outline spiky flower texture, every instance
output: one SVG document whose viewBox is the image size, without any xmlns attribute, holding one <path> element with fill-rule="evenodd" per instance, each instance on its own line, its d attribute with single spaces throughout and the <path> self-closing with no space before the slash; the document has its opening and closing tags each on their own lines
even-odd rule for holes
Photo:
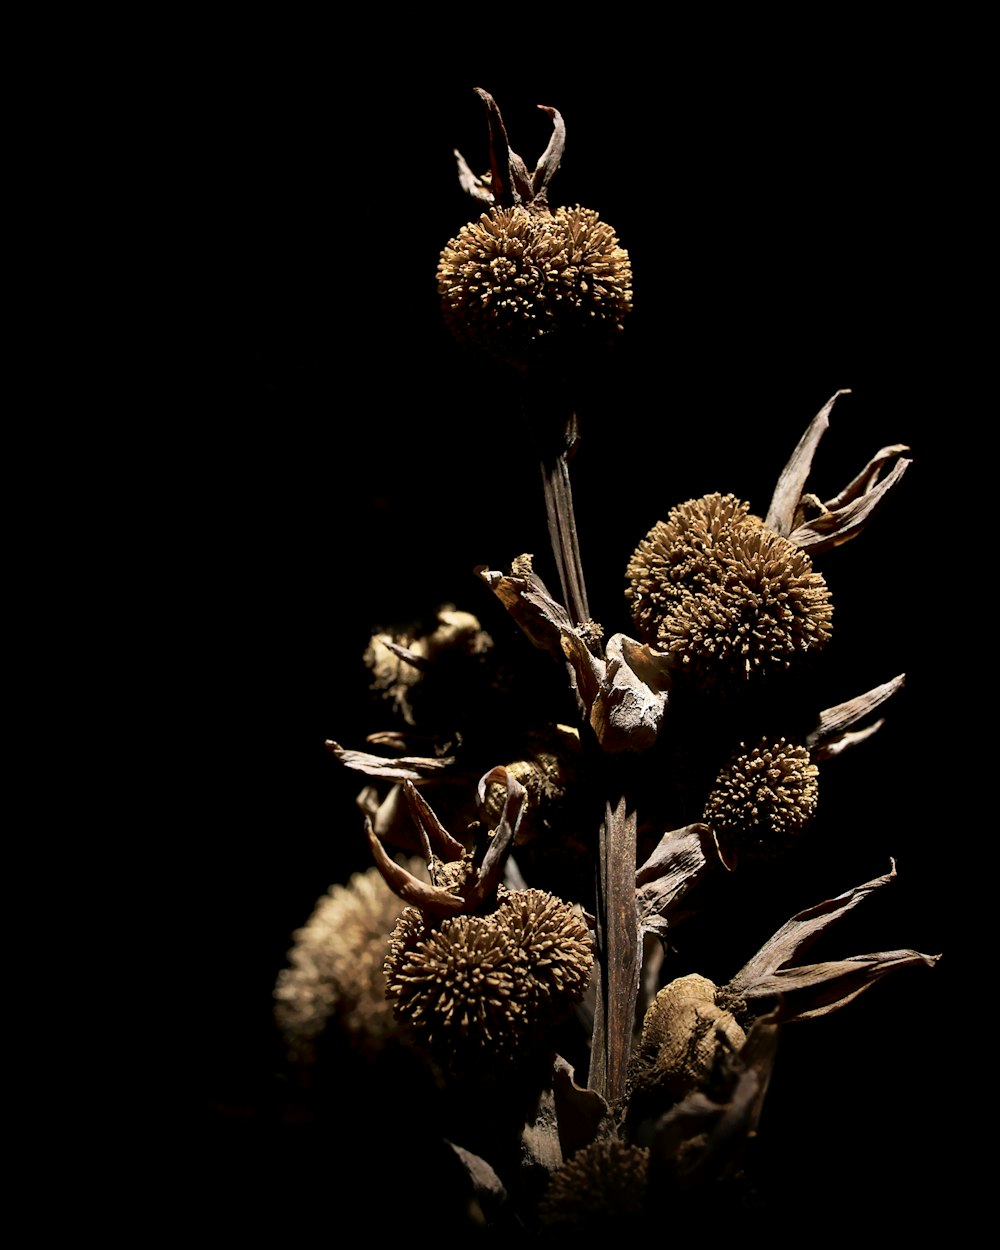
<svg viewBox="0 0 1000 1250">
<path fill-rule="evenodd" d="M 463 228 L 444 246 L 436 277 L 446 321 L 457 338 L 521 370 L 571 348 L 576 353 L 614 341 L 632 304 L 631 268 L 627 252 L 620 245 L 613 229 L 592 210 L 578 206 L 550 211 L 545 206 L 494 207 Z"/>
<path fill-rule="evenodd" d="M 644 639 L 672 656 L 702 684 L 716 683 L 727 678 L 765 675 L 788 668 L 825 645 L 832 633 L 832 604 L 824 577 L 814 570 L 809 556 L 792 542 L 767 528 L 736 496 L 716 493 L 678 505 L 649 531 L 632 556 L 626 571 L 630 584 L 626 592 L 634 621 Z"/>
<path fill-rule="evenodd" d="M 744 744 L 719 774 L 705 806 L 704 818 L 713 828 L 723 848 L 746 855 L 766 858 L 781 851 L 810 824 L 817 808 L 819 768 L 811 761 L 808 749 L 782 738 L 775 742 L 763 740 L 752 748 Z"/>
<path fill-rule="evenodd" d="M 467 1068 L 518 1058 L 582 996 L 588 984 L 593 960 L 591 939 L 585 922 L 571 906 L 542 890 L 503 892 L 496 910 L 484 916 L 460 915 L 427 924 L 417 908 L 405 908 L 391 936 L 385 967 L 387 991 L 398 1019 L 405 1021 L 446 1066 Z"/>
</svg>

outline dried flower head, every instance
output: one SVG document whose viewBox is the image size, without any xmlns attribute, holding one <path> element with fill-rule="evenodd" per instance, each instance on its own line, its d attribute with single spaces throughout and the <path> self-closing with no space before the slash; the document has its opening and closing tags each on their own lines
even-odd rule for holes
<svg viewBox="0 0 1000 1250">
<path fill-rule="evenodd" d="M 732 1014 L 717 1004 L 717 987 L 709 980 L 697 973 L 676 979 L 659 991 L 644 1017 L 641 1036 L 631 1059 L 632 1114 L 649 1115 L 654 1108 L 661 1110 L 707 1082 L 718 1064 L 744 1044 L 745 1033 Z"/>
<path fill-rule="evenodd" d="M 447 1067 L 467 1069 L 483 1064 L 495 1065 L 519 1058 L 581 998 L 589 982 L 593 959 L 591 938 L 585 922 L 574 908 L 542 890 L 532 889 L 515 892 L 501 891 L 496 910 L 486 915 L 457 915 L 432 924 L 415 908 L 405 908 L 391 937 L 385 967 L 386 989 L 398 1019 L 408 1022 L 416 1035 Z"/>
<path fill-rule="evenodd" d="M 775 854 L 786 848 L 811 822 L 817 808 L 819 771 L 806 748 L 781 738 L 776 741 L 763 740 L 751 749 L 741 742 L 739 751 L 719 773 L 705 806 L 703 818 L 713 829 L 724 854 L 761 857 Z"/>
<path fill-rule="evenodd" d="M 619 333 L 632 301 L 630 261 L 612 229 L 593 210 L 577 206 L 555 210 L 521 207 L 491 209 L 461 229 L 443 250 L 437 270 L 438 289 L 447 323 L 456 337 L 515 367 L 526 369 L 569 341 L 574 351 L 587 350 L 611 340 Z"/>
<path fill-rule="evenodd" d="M 616 1139 L 601 1139 L 578 1151 L 553 1175 L 539 1208 L 540 1219 L 545 1226 L 578 1226 L 592 1231 L 596 1228 L 613 1228 L 619 1232 L 629 1221 L 641 1218 L 645 1207 L 649 1151 L 645 1148 L 626 1144 Z"/>
<path fill-rule="evenodd" d="M 346 884 L 333 884 L 316 905 L 306 924 L 295 932 L 288 965 L 279 972 L 274 992 L 276 1021 L 293 1061 L 306 1063 L 315 1060 L 317 1042 L 333 1021 L 343 1032 L 344 1037 L 363 1050 L 377 1049 L 396 1029 L 390 1005 L 386 1001 L 383 968 L 390 933 L 404 907 L 375 867 L 352 876 Z M 421 862 L 413 859 L 408 866 L 415 875 L 424 872 Z"/>
<path fill-rule="evenodd" d="M 460 183 L 475 200 L 492 206 L 448 241 L 438 262 L 437 281 L 446 322 L 457 338 L 522 371 L 542 362 L 550 363 L 568 353 L 583 361 L 593 349 L 615 339 L 632 304 L 631 265 L 612 228 L 591 209 L 578 206 L 549 209 L 548 188 L 562 158 L 566 128 L 557 109 L 539 105 L 553 120 L 553 135 L 533 173 L 510 147 L 500 112 L 489 93 L 476 88 L 487 109 L 490 131 L 491 173 L 477 178 L 457 151 Z"/>
<path fill-rule="evenodd" d="M 371 674 L 373 690 L 392 702 L 409 726 L 415 723 L 414 703 L 417 688 L 429 683 L 434 686 L 433 695 L 439 700 L 446 700 L 455 686 L 466 688 L 470 678 L 474 678 L 494 643 L 474 615 L 445 604 L 437 613 L 431 628 L 417 625 L 376 632 L 371 638 L 364 654 L 364 661 Z"/>
<path fill-rule="evenodd" d="M 713 494 L 674 507 L 664 522 L 658 522 L 637 547 L 626 570 L 630 585 L 626 593 L 639 633 L 705 685 L 730 676 L 748 677 L 785 669 L 825 645 L 832 633 L 832 605 L 824 577 L 813 569 L 809 556 L 790 541 L 765 527 L 736 496 Z"/>
</svg>

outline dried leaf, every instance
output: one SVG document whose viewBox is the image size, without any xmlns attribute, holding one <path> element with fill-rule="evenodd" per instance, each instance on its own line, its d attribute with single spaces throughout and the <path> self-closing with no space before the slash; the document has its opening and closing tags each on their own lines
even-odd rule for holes
<svg viewBox="0 0 1000 1250">
<path fill-rule="evenodd" d="M 789 536 L 791 542 L 813 555 L 843 544 L 860 533 L 872 513 L 889 491 L 897 485 L 912 461 L 901 458 L 883 481 L 844 505 L 828 511 L 797 527 Z M 887 450 L 896 454 L 907 449 L 901 446 Z"/>
<path fill-rule="evenodd" d="M 334 741 L 328 739 L 325 745 L 340 762 L 349 768 L 367 775 L 393 781 L 417 781 L 453 765 L 455 761 L 453 757 L 398 757 L 391 759 L 364 752 L 344 748 Z"/>
<path fill-rule="evenodd" d="M 619 633 L 611 637 L 606 646 L 606 668 L 590 710 L 590 722 L 603 749 L 611 753 L 646 750 L 656 741 L 666 710 L 670 684 L 670 675 L 666 666 L 666 655 Z"/>
<path fill-rule="evenodd" d="M 775 1016 L 782 1022 L 803 1020 L 826 1015 L 849 1003 L 891 971 L 908 966 L 935 966 L 941 956 L 928 956 L 914 950 L 897 950 L 855 956 L 848 959 L 782 969 L 754 984 L 743 994 L 747 1001 L 780 997 Z"/>
<path fill-rule="evenodd" d="M 375 834 L 370 821 L 366 815 L 365 822 L 366 833 L 377 867 L 390 889 L 409 904 L 439 916 L 453 915 L 462 910 L 466 903 L 462 898 L 443 889 L 420 880 L 390 857 Z"/>
<path fill-rule="evenodd" d="M 858 722 L 873 712 L 901 689 L 905 683 L 905 674 L 901 674 L 863 694 L 820 713 L 815 727 L 805 741 L 815 759 L 833 756 L 852 742 L 860 741 L 869 736 L 882 724 L 881 720 L 866 730 L 852 734 L 848 733 Z"/>
<path fill-rule="evenodd" d="M 675 912 L 678 905 L 701 880 L 710 867 L 719 861 L 716 844 L 710 826 L 697 823 L 665 834 L 651 855 L 636 872 L 637 907 L 640 930 L 665 935 L 668 923 L 677 924 Z"/>
<path fill-rule="evenodd" d="M 815 451 L 823 435 L 829 427 L 829 415 L 836 401 L 841 395 L 850 394 L 850 390 L 838 390 L 816 415 L 803 435 L 778 479 L 765 521 L 766 527 L 784 537 L 789 537 L 794 526 L 796 513 L 805 488 Z"/>
<path fill-rule="evenodd" d="M 556 1112 L 560 1146 L 563 1157 L 568 1159 L 577 1151 L 591 1144 L 599 1134 L 602 1125 L 609 1120 L 610 1113 L 607 1101 L 596 1090 L 581 1087 L 574 1081 L 574 1071 L 565 1059 L 557 1055 L 554 1063 L 552 1088 Z"/>
</svg>

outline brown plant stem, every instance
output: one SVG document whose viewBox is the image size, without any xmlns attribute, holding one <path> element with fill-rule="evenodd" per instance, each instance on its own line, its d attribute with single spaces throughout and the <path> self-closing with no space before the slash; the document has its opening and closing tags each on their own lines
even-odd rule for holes
<svg viewBox="0 0 1000 1250">
<path fill-rule="evenodd" d="M 542 457 L 541 469 L 549 537 L 560 581 L 564 603 L 574 624 L 582 624 L 590 618 L 575 518 L 569 468 L 569 451 L 563 451 L 552 457 Z"/>
<path fill-rule="evenodd" d="M 612 1109 L 624 1101 L 639 974 L 639 952 L 635 881 L 636 845 L 636 816 L 622 796 L 614 807 L 608 802 L 600 829 L 597 875 L 596 939 L 599 977 L 597 991 L 588 1086 L 603 1096 Z"/>
</svg>

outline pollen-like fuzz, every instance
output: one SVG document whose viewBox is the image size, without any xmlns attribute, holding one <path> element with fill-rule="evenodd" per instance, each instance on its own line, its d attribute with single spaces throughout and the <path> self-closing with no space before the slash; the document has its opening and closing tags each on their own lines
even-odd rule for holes
<svg viewBox="0 0 1000 1250">
<path fill-rule="evenodd" d="M 391 1009 L 386 1001 L 383 968 L 389 936 L 403 908 L 403 903 L 389 888 L 375 867 L 352 876 L 346 884 L 336 884 L 319 900 L 306 924 L 296 931 L 287 966 L 279 972 L 274 991 L 276 1022 L 293 1060 L 312 1063 L 320 1037 L 334 1020 L 347 1039 L 362 1049 L 375 1049 L 396 1030 Z M 426 875 L 421 862 L 413 859 L 408 866 L 414 874 Z"/>
<path fill-rule="evenodd" d="M 430 924 L 416 908 L 405 908 L 391 936 L 385 966 L 386 988 L 397 1018 L 407 1022 L 422 1041 L 450 1068 L 473 1067 L 484 1061 L 496 1067 L 524 1052 L 582 996 L 589 982 L 593 959 L 590 935 L 584 920 L 571 906 L 545 891 L 533 889 L 515 892 L 501 891 L 496 910 L 484 916 L 464 914 Z"/>
<path fill-rule="evenodd" d="M 542 1223 L 548 1226 L 577 1226 L 591 1231 L 595 1228 L 613 1228 L 618 1231 L 631 1220 L 641 1217 L 645 1207 L 649 1154 L 648 1149 L 610 1139 L 597 1141 L 578 1151 L 553 1175 L 538 1210 Z"/>
<path fill-rule="evenodd" d="M 811 760 L 807 749 L 782 738 L 773 742 L 764 740 L 751 749 L 741 742 L 739 752 L 719 774 L 705 806 L 703 818 L 714 830 L 723 849 L 759 857 L 778 853 L 808 827 L 817 809 L 819 769 Z"/>
<path fill-rule="evenodd" d="M 575 909 L 552 894 L 536 889 L 510 892 L 503 896 L 496 917 L 518 947 L 524 970 L 523 992 L 537 1012 L 543 1005 L 562 1011 L 567 1005 L 579 1000 L 587 987 L 593 962 L 592 939 L 586 923 Z"/>
<path fill-rule="evenodd" d="M 492 209 L 464 227 L 447 243 L 438 262 L 437 281 L 445 318 L 456 337 L 517 368 L 527 368 L 570 341 L 574 350 L 587 350 L 616 337 L 632 304 L 630 260 L 611 227 L 601 220 L 595 211 L 577 206 L 556 209 L 515 207 Z"/>
<path fill-rule="evenodd" d="M 715 494 L 681 504 L 650 530 L 631 558 L 627 571 L 630 585 L 626 592 L 635 624 L 645 640 L 670 655 L 699 682 L 706 685 L 734 675 L 746 678 L 786 668 L 825 645 L 832 632 L 832 605 L 824 577 L 815 571 L 806 553 L 766 527 L 736 496 Z"/>
</svg>

